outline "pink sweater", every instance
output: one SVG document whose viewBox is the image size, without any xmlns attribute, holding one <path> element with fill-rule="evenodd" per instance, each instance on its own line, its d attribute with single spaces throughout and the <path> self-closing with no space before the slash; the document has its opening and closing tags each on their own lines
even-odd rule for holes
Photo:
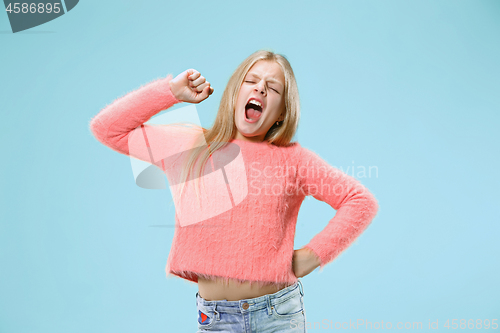
<svg viewBox="0 0 500 333">
<path fill-rule="evenodd" d="M 170 274 L 198 283 L 198 276 L 209 278 L 216 276 L 226 280 L 230 278 L 264 285 L 271 283 L 294 283 L 297 279 L 292 270 L 292 263 L 296 222 L 300 206 L 307 195 L 327 203 L 336 210 L 336 214 L 322 231 L 315 235 L 305 247 L 313 251 L 321 261 L 320 270 L 354 242 L 372 221 L 378 210 L 378 203 L 372 194 L 356 179 L 331 166 L 315 153 L 295 142 L 286 147 L 271 145 L 266 142 L 256 143 L 234 139 L 230 142 L 239 147 L 246 171 L 248 194 L 226 211 L 197 223 L 182 226 L 176 211 L 176 228 L 166 267 L 167 278 Z M 92 118 L 90 125 L 91 132 L 100 142 L 116 151 L 154 164 L 163 170 L 170 181 L 176 172 L 171 164 L 153 156 L 151 149 L 155 147 L 157 152 L 171 150 L 170 155 L 182 150 L 181 144 L 174 144 L 180 134 L 167 126 L 143 124 L 156 114 L 180 102 L 172 95 L 168 83 L 173 77 L 169 75 L 165 78 L 157 79 L 117 99 Z M 136 128 L 146 135 L 145 143 L 134 145 L 131 136 Z M 182 138 L 189 142 L 188 131 Z M 219 194 L 210 192 L 212 196 Z"/>
</svg>

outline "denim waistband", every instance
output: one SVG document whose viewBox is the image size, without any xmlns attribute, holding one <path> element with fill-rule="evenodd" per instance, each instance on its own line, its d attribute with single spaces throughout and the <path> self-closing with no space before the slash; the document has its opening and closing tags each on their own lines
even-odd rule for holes
<svg viewBox="0 0 500 333">
<path fill-rule="evenodd" d="M 302 282 L 298 280 L 294 284 L 284 288 L 274 293 L 261 296 L 255 298 L 251 298 L 234 301 L 220 300 L 208 301 L 204 299 L 196 292 L 196 303 L 210 310 L 217 312 L 217 310 L 225 312 L 240 313 L 256 311 L 277 304 L 284 302 L 291 298 L 299 295 L 304 296 Z"/>
</svg>

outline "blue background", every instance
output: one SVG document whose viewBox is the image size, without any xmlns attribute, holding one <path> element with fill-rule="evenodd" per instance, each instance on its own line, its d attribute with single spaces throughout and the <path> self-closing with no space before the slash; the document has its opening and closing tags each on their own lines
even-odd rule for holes
<svg viewBox="0 0 500 333">
<path fill-rule="evenodd" d="M 166 279 L 164 270 L 173 235 L 174 211 L 169 190 L 146 190 L 135 185 L 129 158 L 101 145 L 88 129 L 90 119 L 113 100 L 154 79 L 195 67 L 216 88 L 213 96 L 196 106 L 203 126 L 212 126 L 226 82 L 239 63 L 257 49 L 268 49 L 288 56 L 298 80 L 302 111 L 296 140 L 348 174 L 372 166 L 372 173 L 358 178 L 377 198 L 381 209 L 370 227 L 337 259 L 303 278 L 307 321 L 325 328 L 324 319 L 339 323 L 360 320 L 387 324 L 421 322 L 425 331 L 437 319 L 442 332 L 447 319 L 500 319 L 499 254 L 499 213 L 500 1 L 437 1 L 275 1 L 231 2 L 207 1 L 171 2 L 103 1 L 81 1 L 71 12 L 43 25 L 13 35 L 5 12 L 0 14 L 1 62 L 0 96 L 3 127 L 0 136 L 2 152 L 0 218 L 0 332 L 196 332 L 196 285 L 177 278 Z M 329 205 L 311 198 L 305 201 L 299 215 L 295 245 L 297 250 L 323 229 L 335 212 Z"/>
</svg>

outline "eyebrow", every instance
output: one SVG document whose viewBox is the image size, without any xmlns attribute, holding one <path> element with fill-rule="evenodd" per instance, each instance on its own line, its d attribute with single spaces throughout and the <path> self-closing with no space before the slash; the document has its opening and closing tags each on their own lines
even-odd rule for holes
<svg viewBox="0 0 500 333">
<path fill-rule="evenodd" d="M 283 86 L 283 84 L 277 80 L 273 78 L 271 78 L 267 80 L 278 84 L 281 86 Z M 253 73 L 248 73 L 248 75 L 253 76 L 259 78 L 261 77 L 257 74 Z"/>
</svg>

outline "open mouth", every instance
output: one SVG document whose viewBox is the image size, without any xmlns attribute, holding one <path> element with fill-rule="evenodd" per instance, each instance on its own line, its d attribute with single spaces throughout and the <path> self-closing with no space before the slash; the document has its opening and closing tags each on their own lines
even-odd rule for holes
<svg viewBox="0 0 500 333">
<path fill-rule="evenodd" d="M 262 108 L 261 103 L 257 101 L 252 99 L 246 104 L 245 109 L 245 115 L 247 119 L 252 120 L 257 120 L 261 117 L 262 113 Z"/>
</svg>

